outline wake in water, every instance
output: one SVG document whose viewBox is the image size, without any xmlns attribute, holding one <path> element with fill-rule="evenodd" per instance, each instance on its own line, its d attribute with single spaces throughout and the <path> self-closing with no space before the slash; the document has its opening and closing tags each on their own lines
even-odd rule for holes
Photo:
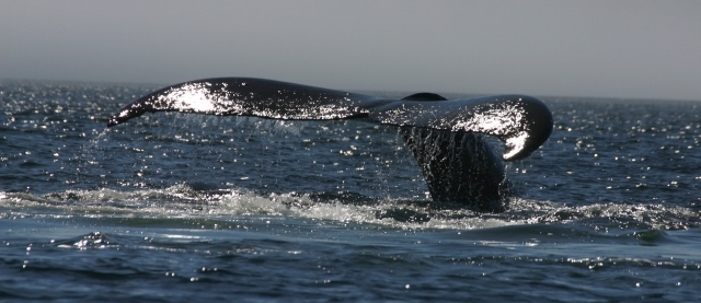
<svg viewBox="0 0 701 303">
<path fill-rule="evenodd" d="M 578 224 L 598 231 L 619 230 L 674 230 L 696 228 L 701 225 L 700 213 L 685 208 L 646 204 L 623 204 L 611 203 L 580 206 L 566 206 L 559 203 L 515 198 L 510 209 L 500 214 L 487 214 L 459 208 L 447 208 L 427 200 L 377 199 L 348 192 L 335 194 L 323 193 L 299 194 L 295 193 L 260 195 L 245 189 L 198 190 L 184 184 L 163 189 L 145 189 L 126 192 L 108 189 L 92 190 L 71 190 L 37 197 L 29 194 L 7 193 L 0 198 L 3 205 L 19 209 L 26 208 L 43 208 L 47 207 L 81 216 L 128 217 L 132 216 L 147 217 L 214 218 L 218 219 L 241 216 L 289 217 L 383 225 L 395 228 L 424 229 L 465 229 L 550 223 L 561 224 Z"/>
</svg>

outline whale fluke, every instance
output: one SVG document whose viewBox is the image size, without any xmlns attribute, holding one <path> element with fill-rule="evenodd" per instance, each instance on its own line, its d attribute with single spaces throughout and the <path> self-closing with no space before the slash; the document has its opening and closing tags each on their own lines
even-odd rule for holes
<svg viewBox="0 0 701 303">
<path fill-rule="evenodd" d="M 344 119 L 363 119 L 369 122 L 398 126 L 406 143 L 418 161 L 433 199 L 439 201 L 459 202 L 480 210 L 499 211 L 504 209 L 505 193 L 504 187 L 506 183 L 503 165 L 481 135 L 495 136 L 506 144 L 501 158 L 506 161 L 523 159 L 539 148 L 548 138 L 552 132 L 553 120 L 551 112 L 543 102 L 533 97 L 522 95 L 500 95 L 450 100 L 434 93 L 417 93 L 401 99 L 390 99 L 278 81 L 252 78 L 213 78 L 186 82 L 166 87 L 142 97 L 121 109 L 119 113 L 109 119 L 108 128 L 117 125 L 148 112 L 173 111 L 224 116 L 228 115 L 251 116 L 274 119 L 319 120 Z"/>
</svg>

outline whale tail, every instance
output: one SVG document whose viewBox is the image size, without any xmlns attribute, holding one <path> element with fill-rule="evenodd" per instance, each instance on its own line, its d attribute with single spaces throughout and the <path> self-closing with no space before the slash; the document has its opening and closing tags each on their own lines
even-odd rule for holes
<svg viewBox="0 0 701 303">
<path fill-rule="evenodd" d="M 417 159 L 433 199 L 442 202 L 458 202 L 481 211 L 502 211 L 508 201 L 507 184 L 502 163 L 480 134 L 498 137 L 505 144 L 504 152 L 501 158 L 506 161 L 523 159 L 539 148 L 551 134 L 553 125 L 552 114 L 542 101 L 529 96 L 519 95 L 502 95 L 450 100 L 434 93 L 419 93 L 398 100 L 277 81 L 251 78 L 214 78 L 187 82 L 166 87 L 149 94 L 124 107 L 108 121 L 108 128 L 117 125 L 148 112 L 169 111 L 215 115 L 253 116 L 272 119 L 320 120 L 361 118 L 374 123 L 398 126 L 407 145 Z"/>
<path fill-rule="evenodd" d="M 402 127 L 400 133 L 406 145 L 412 152 L 421 170 L 433 200 L 440 202 L 458 202 L 472 209 L 481 211 L 498 212 L 504 211 L 508 205 L 510 187 L 507 180 L 503 164 L 481 135 L 469 132 L 455 132 L 427 128 L 407 127 Z M 432 93 L 418 93 L 402 98 L 402 100 L 425 101 L 446 101 L 445 97 Z"/>
<path fill-rule="evenodd" d="M 503 162 L 498 158 L 482 136 L 478 134 L 463 132 L 453 132 L 413 127 L 411 128 L 402 128 L 400 132 L 407 146 L 412 152 L 422 172 L 432 199 L 437 202 L 457 203 L 474 210 L 492 212 L 500 212 L 505 210 L 509 202 L 509 194 L 510 186 L 505 173 Z"/>
</svg>

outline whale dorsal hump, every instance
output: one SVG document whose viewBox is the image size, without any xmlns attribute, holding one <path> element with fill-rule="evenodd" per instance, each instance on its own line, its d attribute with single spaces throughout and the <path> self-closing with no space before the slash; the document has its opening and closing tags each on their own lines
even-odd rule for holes
<svg viewBox="0 0 701 303">
<path fill-rule="evenodd" d="M 423 101 L 442 101 L 447 100 L 446 98 L 440 95 L 434 93 L 422 92 L 423 93 L 418 93 L 407 96 L 401 99 L 402 100 Z"/>
</svg>

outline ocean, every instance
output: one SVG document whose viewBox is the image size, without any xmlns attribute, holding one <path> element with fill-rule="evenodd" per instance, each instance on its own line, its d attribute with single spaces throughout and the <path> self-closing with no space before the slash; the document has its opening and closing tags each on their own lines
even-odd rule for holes
<svg viewBox="0 0 701 303">
<path fill-rule="evenodd" d="M 466 209 L 441 207 L 430 200 L 420 170 L 396 128 L 351 120 L 327 121 L 280 121 L 246 117 L 219 117 L 173 113 L 148 114 L 107 130 L 106 121 L 125 105 L 161 86 L 141 84 L 108 84 L 0 80 L 0 302 L 18 302 L 374 302 L 694 302 L 701 297 L 701 102 L 540 96 L 553 112 L 555 127 L 550 139 L 528 158 L 506 165 L 515 192 L 508 210 L 502 213 L 479 213 Z M 383 93 L 397 98 L 415 92 Z M 496 151 L 504 148 L 496 139 L 491 142 Z"/>
</svg>

